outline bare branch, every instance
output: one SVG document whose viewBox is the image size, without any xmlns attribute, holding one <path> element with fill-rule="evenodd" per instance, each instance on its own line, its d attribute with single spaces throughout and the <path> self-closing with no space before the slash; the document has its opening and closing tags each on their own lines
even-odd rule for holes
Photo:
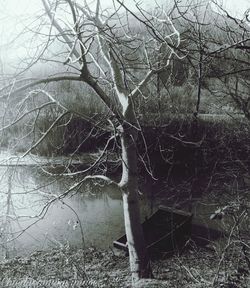
<svg viewBox="0 0 250 288">
<path fill-rule="evenodd" d="M 21 92 L 33 87 L 37 86 L 40 84 L 46 84 L 54 82 L 69 80 L 72 81 L 82 81 L 81 77 L 80 76 L 64 75 L 64 76 L 48 77 L 37 80 L 24 85 L 11 91 L 11 94 L 16 94 L 19 92 Z M 5 101 L 8 94 L 6 93 L 0 97 L 0 101 Z M 2 90 L 7 89 L 11 85 L 7 85 L 9 86 L 2 88 Z"/>
<path fill-rule="evenodd" d="M 39 140 L 22 155 L 22 157 L 25 157 L 27 155 L 39 145 L 47 136 L 50 132 L 58 123 L 62 119 L 70 112 L 67 111 L 63 113 L 57 117 L 57 118 L 51 125 Z"/>
<path fill-rule="evenodd" d="M 98 165 L 103 157 L 104 157 L 110 143 L 115 137 L 116 136 L 111 136 L 106 143 L 106 144 L 100 155 L 98 157 L 94 162 L 93 164 L 92 164 L 86 169 L 75 172 L 59 173 L 60 174 L 51 173 L 43 169 L 43 171 L 47 174 L 55 176 L 70 176 L 70 177 L 82 174 L 84 174 L 90 171 Z"/>
</svg>

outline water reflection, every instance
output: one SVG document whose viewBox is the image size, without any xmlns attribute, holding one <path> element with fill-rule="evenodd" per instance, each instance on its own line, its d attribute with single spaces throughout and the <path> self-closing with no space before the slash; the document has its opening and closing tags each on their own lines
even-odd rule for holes
<svg viewBox="0 0 250 288">
<path fill-rule="evenodd" d="M 89 183 L 81 186 L 77 194 L 72 196 L 72 193 L 67 197 L 59 201 L 52 202 L 55 196 L 65 191 L 74 183 L 73 179 L 58 178 L 50 177 L 42 173 L 38 168 L 27 167 L 0 167 L 0 205 L 1 213 L 0 218 L 1 232 L 0 245 L 1 243 L 2 256 L 10 257 L 16 254 L 24 254 L 34 250 L 63 245 L 68 243 L 70 246 L 93 245 L 104 248 L 112 244 L 112 241 L 124 231 L 123 224 L 122 201 L 119 192 L 114 190 L 114 187 L 108 186 L 103 187 Z"/>
<path fill-rule="evenodd" d="M 67 244 L 78 247 L 94 245 L 102 248 L 106 248 L 112 245 L 112 241 L 124 233 L 122 203 L 120 191 L 116 190 L 113 186 L 102 186 L 89 182 L 79 187 L 65 198 L 55 201 L 56 197 L 66 191 L 79 180 L 68 177 L 55 177 L 44 173 L 38 165 L 27 165 L 20 166 L 14 165 L 4 166 L 0 160 L 0 197 L 0 257 L 10 257 L 25 254 L 35 250 L 42 250 Z M 168 190 L 164 182 L 152 183 L 145 178 L 142 184 L 142 190 L 147 196 L 149 201 L 141 199 L 142 214 L 143 218 L 150 215 L 159 203 L 186 210 L 186 206 L 190 207 L 188 195 L 179 197 L 177 192 L 183 190 L 174 188 Z M 219 223 L 209 220 L 210 215 L 214 212 L 218 204 L 210 201 L 209 196 L 195 203 L 191 197 L 191 210 L 202 225 L 208 226 L 222 230 Z"/>
</svg>

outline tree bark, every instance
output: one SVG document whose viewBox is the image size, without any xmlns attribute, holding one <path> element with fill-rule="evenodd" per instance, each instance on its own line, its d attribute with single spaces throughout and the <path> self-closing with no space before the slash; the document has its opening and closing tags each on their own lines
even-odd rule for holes
<svg viewBox="0 0 250 288">
<path fill-rule="evenodd" d="M 132 277 L 132 284 L 139 280 L 141 278 L 151 278 L 152 276 L 150 261 L 140 219 L 140 212 L 138 192 L 138 178 L 137 155 L 136 142 L 138 135 L 136 120 L 132 105 L 129 106 L 125 114 L 126 122 L 122 125 L 121 134 L 122 158 L 122 177 L 119 185 L 122 189 L 123 195 L 123 205 L 125 228 L 127 239 L 127 244 L 129 252 L 130 266 Z"/>
</svg>

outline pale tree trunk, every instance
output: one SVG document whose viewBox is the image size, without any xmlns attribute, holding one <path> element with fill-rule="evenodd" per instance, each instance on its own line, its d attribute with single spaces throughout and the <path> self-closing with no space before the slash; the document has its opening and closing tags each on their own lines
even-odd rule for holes
<svg viewBox="0 0 250 288">
<path fill-rule="evenodd" d="M 133 283 L 142 278 L 148 278 L 152 276 L 149 258 L 140 220 L 140 211 L 138 193 L 138 176 L 136 143 L 138 134 L 138 127 L 132 100 L 136 98 L 157 72 L 153 67 L 159 67 L 158 72 L 164 70 L 169 64 L 170 58 L 174 54 L 173 45 L 178 47 L 180 43 L 179 33 L 175 28 L 166 13 L 162 11 L 160 18 L 154 17 L 152 23 L 148 24 L 148 19 L 141 20 L 119 0 L 115 1 L 121 6 L 118 10 L 114 4 L 114 14 L 106 15 L 109 11 L 101 11 L 100 0 L 96 0 L 96 10 L 92 12 L 86 1 L 77 1 L 67 0 L 72 17 L 72 21 L 64 24 L 61 20 L 57 22 L 57 15 L 66 11 L 63 3 L 62 10 L 58 9 L 60 5 L 58 1 L 41 0 L 52 25 L 59 33 L 56 37 L 67 45 L 65 52 L 68 56 L 63 65 L 70 63 L 68 67 L 77 69 L 80 73 L 79 77 L 74 77 L 65 70 L 66 76 L 56 77 L 50 77 L 22 86 L 20 91 L 39 84 L 68 79 L 86 82 L 95 91 L 99 98 L 108 108 L 117 119 L 121 127 L 120 131 L 122 151 L 122 175 L 120 183 L 114 183 L 122 189 L 125 226 Z M 141 45 L 141 39 L 137 38 L 137 33 L 128 37 L 131 31 L 129 23 L 121 27 L 122 35 L 117 30 L 116 23 L 123 23 L 117 11 L 122 7 L 128 13 L 134 17 L 150 31 L 150 38 Z M 125 77 L 128 70 L 138 63 L 149 70 L 144 78 L 135 86 L 134 90 L 130 91 Z M 131 43 L 131 51 L 139 51 L 143 45 L 145 51 L 146 59 L 140 57 L 136 60 L 126 56 L 129 43 Z M 148 52 L 152 50 L 151 43 L 153 39 L 156 45 L 155 49 L 161 51 L 159 59 L 148 59 Z M 102 88 L 100 82 L 109 83 L 116 93 L 116 101 Z M 107 73 L 106 69 L 94 58 L 97 50 L 101 52 L 102 58 L 111 73 Z M 113 182 L 102 175 L 94 175 L 91 179 L 104 179 Z M 169 26 L 173 30 L 171 34 L 165 33 L 165 27 Z M 157 32 L 158 28 L 151 26 L 154 20 L 156 25 L 160 25 L 161 32 Z M 115 14 L 118 21 L 108 26 L 108 19 L 113 23 Z M 93 66 L 97 69 L 94 75 L 90 74 Z M 94 43 L 96 37 L 98 41 L 98 49 L 96 49 Z M 53 102 L 59 102 L 46 93 Z M 120 44 L 126 49 L 119 52 Z M 70 28 L 74 33 L 64 33 Z M 91 35 L 90 28 L 96 27 Z M 32 150 L 36 146 L 32 146 L 26 154 Z M 134 47 L 134 40 L 139 45 Z M 99 81 L 103 76 L 105 81 Z M 46 136 L 42 136 L 38 143 Z M 59 11 L 57 14 L 51 11 Z M 150 39 L 155 34 L 155 38 Z M 83 179 L 91 178 L 87 176 Z M 170 26 L 165 24 L 169 22 Z M 136 7 L 142 12 L 138 6 Z"/>
<path fill-rule="evenodd" d="M 119 185 L 122 189 L 123 195 L 123 204 L 125 227 L 128 249 L 129 251 L 130 267 L 132 275 L 132 283 L 134 283 L 141 278 L 148 278 L 152 277 L 149 257 L 140 220 L 140 209 L 138 193 L 138 178 L 137 155 L 136 143 L 138 135 L 136 120 L 132 105 L 130 104 L 126 110 L 125 121 L 122 127 L 121 135 L 122 157 L 122 177 Z"/>
</svg>

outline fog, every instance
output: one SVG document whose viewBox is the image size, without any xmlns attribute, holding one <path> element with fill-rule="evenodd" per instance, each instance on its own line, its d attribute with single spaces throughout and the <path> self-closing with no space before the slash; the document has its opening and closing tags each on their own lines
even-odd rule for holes
<svg viewBox="0 0 250 288">
<path fill-rule="evenodd" d="M 10 71 L 21 69 L 21 67 L 27 65 L 27 62 L 24 63 L 26 57 L 29 59 L 38 56 L 41 48 L 40 43 L 44 43 L 46 40 L 40 35 L 34 36 L 32 32 L 37 31 L 41 28 L 37 26 L 41 24 L 39 17 L 44 13 L 43 11 L 42 0 L 36 0 L 32 1 L 28 0 L 0 0 L 0 63 L 2 72 L 8 73 Z M 224 7 L 235 17 L 243 17 L 243 13 L 250 7 L 248 0 L 224 0 L 223 3 Z M 167 5 L 167 1 L 159 0 L 154 2 L 150 0 L 144 0 L 139 2 L 143 8 L 148 9 L 153 5 Z M 125 4 L 132 10 L 136 10 L 136 0 L 124 0 Z M 101 2 L 103 8 L 114 5 L 112 0 L 106 0 Z M 93 8 L 96 2 L 96 1 L 88 0 L 87 3 Z M 173 6 L 173 1 L 169 0 L 169 1 Z M 216 1 L 219 3 L 223 1 Z M 213 7 L 216 9 L 214 4 Z"/>
</svg>

